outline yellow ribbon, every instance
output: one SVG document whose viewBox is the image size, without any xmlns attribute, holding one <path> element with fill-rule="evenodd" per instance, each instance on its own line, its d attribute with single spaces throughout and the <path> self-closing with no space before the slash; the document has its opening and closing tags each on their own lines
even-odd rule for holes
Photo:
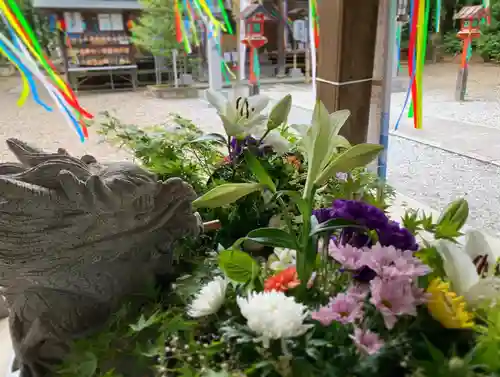
<svg viewBox="0 0 500 377">
<path fill-rule="evenodd" d="M 30 89 L 28 81 L 24 72 L 21 68 L 17 63 L 10 59 L 6 52 L 0 49 L 0 53 L 8 59 L 16 68 L 20 73 L 23 84 L 22 90 L 19 98 L 17 102 L 18 107 L 22 107 L 25 103 L 29 95 L 30 91 Z"/>
</svg>

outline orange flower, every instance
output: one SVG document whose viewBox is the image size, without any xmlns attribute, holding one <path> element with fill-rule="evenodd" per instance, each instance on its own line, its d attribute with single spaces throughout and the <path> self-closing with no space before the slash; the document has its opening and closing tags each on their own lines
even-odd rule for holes
<svg viewBox="0 0 500 377">
<path fill-rule="evenodd" d="M 301 165 L 300 161 L 296 156 L 292 155 L 286 157 L 286 162 L 292 165 L 297 169 L 300 169 Z"/>
<path fill-rule="evenodd" d="M 289 289 L 297 287 L 300 283 L 295 265 L 288 268 L 272 276 L 267 279 L 264 284 L 264 291 L 275 291 L 284 292 Z"/>
</svg>

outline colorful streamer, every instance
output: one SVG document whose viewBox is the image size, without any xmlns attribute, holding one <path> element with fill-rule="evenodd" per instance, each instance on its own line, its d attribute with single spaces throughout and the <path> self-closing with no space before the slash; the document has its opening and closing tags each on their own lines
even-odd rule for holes
<svg viewBox="0 0 500 377">
<path fill-rule="evenodd" d="M 442 4 L 441 3 L 442 0 L 436 0 L 435 19 L 435 31 L 436 33 L 440 33 L 441 15 Z M 484 0 L 482 1 L 486 1 L 488 0 Z"/>
<path fill-rule="evenodd" d="M 23 86 L 21 95 L 18 101 L 19 106 L 23 106 L 31 91 L 34 101 L 48 111 L 53 110 L 40 99 L 34 77 L 44 86 L 69 124 L 75 127 L 80 138 L 83 142 L 88 136 L 88 131 L 84 119 L 93 119 L 92 115 L 81 107 L 74 93 L 69 86 L 58 73 L 54 65 L 45 54 L 32 29 L 14 0 L 0 0 L 0 11 L 1 19 L 5 25 L 10 35 L 10 39 L 0 32 L 0 53 L 12 63 L 20 73 Z"/>
<path fill-rule="evenodd" d="M 411 4 L 411 10 L 410 31 L 408 51 L 408 64 L 409 76 L 412 77 L 415 71 L 415 78 L 416 76 L 416 64 L 417 30 L 419 10 L 419 4 L 420 0 L 413 0 Z M 411 87 L 412 101 L 410 104 L 410 108 L 408 116 L 414 118 L 414 123 L 416 129 L 417 127 L 417 118 L 414 113 L 414 108 L 418 105 L 416 104 L 417 98 L 417 91 L 416 80 L 412 80 Z"/>
</svg>

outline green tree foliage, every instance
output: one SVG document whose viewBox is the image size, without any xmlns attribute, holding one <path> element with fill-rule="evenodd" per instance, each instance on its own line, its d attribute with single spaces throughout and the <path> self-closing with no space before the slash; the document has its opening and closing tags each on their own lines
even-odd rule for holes
<svg viewBox="0 0 500 377">
<path fill-rule="evenodd" d="M 174 4 L 174 0 L 139 0 L 143 6 L 143 11 L 139 20 L 132 30 L 134 43 L 139 46 L 152 53 L 159 56 L 166 56 L 170 55 L 172 49 L 178 48 L 178 44 L 176 38 Z"/>
<path fill-rule="evenodd" d="M 485 60 L 491 60 L 496 62 L 500 62 L 500 0 L 491 0 L 491 24 L 482 26 L 482 34 L 477 43 L 477 48 L 481 55 Z"/>
<path fill-rule="evenodd" d="M 47 17 L 39 14 L 37 10 L 33 8 L 31 0 L 18 0 L 17 3 L 27 21 L 34 31 L 37 36 L 38 40 L 43 48 L 45 48 L 48 53 L 50 52 L 50 45 L 54 35 L 49 29 L 49 26 Z M 0 20 L 0 33 L 10 37 L 9 32 L 5 24 Z M 0 60 L 2 59 L 3 55 L 0 55 Z"/>
</svg>

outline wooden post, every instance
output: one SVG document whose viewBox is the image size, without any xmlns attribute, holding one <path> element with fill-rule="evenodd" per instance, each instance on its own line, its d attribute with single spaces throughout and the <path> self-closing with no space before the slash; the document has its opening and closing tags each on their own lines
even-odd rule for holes
<svg viewBox="0 0 500 377">
<path fill-rule="evenodd" d="M 388 13 L 384 11 L 388 5 L 390 0 L 379 0 L 378 17 L 376 35 L 376 40 L 374 61 L 373 74 L 373 82 L 372 82 L 370 114 L 369 119 L 369 128 L 367 136 L 367 141 L 371 143 L 379 143 L 380 133 L 380 122 L 379 122 L 382 112 L 382 106 L 383 90 L 382 86 L 384 74 L 384 58 L 386 50 L 386 45 L 385 41 L 389 38 L 386 31 L 387 29 L 386 25 L 388 21 L 387 17 Z"/>
<path fill-rule="evenodd" d="M 282 77 L 286 75 L 286 57 L 285 34 L 285 29 L 286 25 L 287 15 L 284 15 L 285 8 L 285 4 L 286 0 L 278 0 L 279 17 L 278 24 L 277 36 L 278 40 L 277 42 L 278 52 L 278 77 Z"/>
<path fill-rule="evenodd" d="M 455 99 L 458 101 L 464 101 L 467 87 L 468 73 L 468 64 L 467 57 L 469 46 L 471 42 L 470 38 L 465 38 L 463 41 L 463 48 L 461 60 L 461 65 L 457 77 L 455 95 Z"/>
<path fill-rule="evenodd" d="M 367 138 L 370 105 L 378 9 L 379 0 L 329 0 L 318 2 L 318 13 L 320 17 L 319 59 L 317 79 L 317 98 L 321 100 L 330 112 L 342 109 L 347 109 L 351 111 L 351 116 L 346 125 L 341 129 L 341 134 L 354 144 L 365 142 Z"/>
</svg>

